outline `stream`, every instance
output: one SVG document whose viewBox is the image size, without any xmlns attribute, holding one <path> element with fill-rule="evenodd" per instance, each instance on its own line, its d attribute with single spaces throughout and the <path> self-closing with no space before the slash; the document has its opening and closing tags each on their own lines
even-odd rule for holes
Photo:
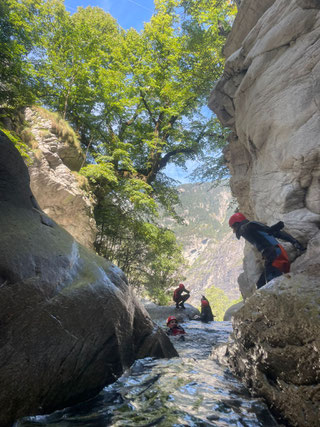
<svg viewBox="0 0 320 427">
<path fill-rule="evenodd" d="M 226 342 L 232 330 L 231 322 L 213 322 L 206 324 L 195 321 L 181 324 L 187 332 L 184 342 L 175 337 L 171 338 L 181 357 L 170 359 L 157 359 L 147 358 L 138 360 L 114 383 L 104 388 L 96 397 L 75 406 L 46 415 L 27 417 L 15 423 L 14 427 L 49 426 L 70 427 L 79 426 L 106 427 L 104 426 L 175 427 L 186 426 L 191 427 L 214 426 L 219 427 L 230 426 L 249 427 L 262 426 L 269 427 L 278 426 L 263 400 L 251 397 L 247 390 L 230 372 L 227 368 L 209 358 L 213 346 Z"/>
</svg>

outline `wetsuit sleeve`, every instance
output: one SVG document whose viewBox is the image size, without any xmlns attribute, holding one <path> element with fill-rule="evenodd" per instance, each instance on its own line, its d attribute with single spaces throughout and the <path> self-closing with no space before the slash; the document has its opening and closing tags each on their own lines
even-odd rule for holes
<svg viewBox="0 0 320 427">
<path fill-rule="evenodd" d="M 278 231 L 276 235 L 274 234 L 275 236 L 284 241 L 290 242 L 295 248 L 301 251 L 305 251 L 305 249 L 301 243 L 296 239 L 291 236 L 290 234 L 283 231 Z"/>
</svg>

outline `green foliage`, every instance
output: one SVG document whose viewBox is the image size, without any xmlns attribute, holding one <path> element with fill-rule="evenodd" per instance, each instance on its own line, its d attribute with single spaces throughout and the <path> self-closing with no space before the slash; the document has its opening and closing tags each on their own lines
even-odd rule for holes
<svg viewBox="0 0 320 427">
<path fill-rule="evenodd" d="M 18 150 L 27 163 L 30 162 L 29 149 L 29 148 L 14 131 L 9 131 L 0 125 L 0 131 L 4 133 L 10 140 Z"/>
<path fill-rule="evenodd" d="M 98 253 L 115 262 L 126 274 L 131 284 L 139 289 L 141 293 L 146 292 L 149 297 L 155 301 L 163 304 L 168 301 L 164 291 L 176 282 L 177 269 L 183 262 L 181 251 L 172 232 L 146 221 L 143 217 L 139 215 L 140 211 L 134 204 L 128 204 L 127 197 L 120 198 L 119 193 L 115 194 L 111 192 L 110 196 L 105 198 L 103 204 L 97 205 L 96 215 L 99 232 L 96 246 Z"/>
<path fill-rule="evenodd" d="M 224 315 L 227 309 L 231 306 L 241 301 L 242 301 L 242 297 L 236 300 L 230 300 L 224 292 L 220 289 L 214 286 L 212 286 L 206 290 L 206 298 L 208 299 L 212 309 L 213 314 L 216 315 L 215 320 L 219 321 L 223 321 Z"/>
<path fill-rule="evenodd" d="M 184 166 L 186 161 L 214 150 L 220 153 L 226 133 L 219 128 L 216 121 L 202 113 L 212 86 L 223 70 L 224 61 L 221 51 L 236 8 L 230 0 L 199 1 L 181 0 L 155 0 L 155 13 L 140 33 L 132 29 L 125 32 L 111 15 L 96 7 L 79 8 L 73 15 L 67 12 L 62 0 L 4 0 L 0 7 L 0 47 L 4 54 L 0 61 L 2 79 L 0 104 L 6 103 L 13 108 L 29 104 L 35 98 L 68 120 L 75 131 L 74 135 L 57 119 L 54 126 L 56 133 L 70 143 L 77 144 L 76 134 L 87 154 L 81 173 L 87 179 L 97 199 L 96 218 L 99 229 L 97 249 L 100 254 L 114 260 L 128 275 L 133 284 L 147 290 L 150 296 L 159 301 L 165 299 L 165 289 L 173 283 L 176 271 L 183 261 L 173 234 L 164 228 L 155 225 L 160 207 L 177 220 L 175 209 L 179 199 L 171 181 L 161 173 L 169 162 Z"/>
</svg>

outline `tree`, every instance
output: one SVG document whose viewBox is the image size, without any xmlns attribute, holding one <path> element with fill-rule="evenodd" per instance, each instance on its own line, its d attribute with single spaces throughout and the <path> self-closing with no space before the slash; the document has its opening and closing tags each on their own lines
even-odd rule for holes
<svg viewBox="0 0 320 427">
<path fill-rule="evenodd" d="M 96 216 L 99 232 L 97 247 L 99 254 L 113 258 L 137 282 L 138 276 L 154 296 L 157 292 L 151 287 L 155 282 L 160 289 L 171 279 L 175 267 L 181 260 L 181 254 L 170 233 L 158 225 L 159 205 L 172 216 L 176 217 L 174 208 L 179 199 L 172 182 L 161 173 L 170 161 L 183 166 L 188 159 L 205 152 L 214 145 L 212 138 L 216 136 L 215 121 L 202 112 L 207 95 L 222 71 L 224 62 L 221 51 L 235 8 L 230 0 L 199 1 L 183 0 L 155 0 L 156 12 L 140 33 L 132 29 L 125 32 L 110 15 L 98 8 L 80 8 L 72 16 L 65 10 L 62 0 L 6 0 L 5 6 L 11 17 L 9 22 L 17 41 L 21 30 L 23 54 L 20 58 L 21 66 L 30 71 L 31 85 L 42 103 L 57 111 L 73 125 L 87 154 L 87 161 L 81 172 L 87 176 L 98 201 Z M 138 271 L 145 261 L 146 267 L 139 277 Z"/>
<path fill-rule="evenodd" d="M 0 3 L 0 74 L 1 78 L 0 87 L 0 104 L 2 108 L 15 108 L 33 101 L 35 97 L 32 88 L 31 81 L 30 64 L 25 60 L 32 47 L 32 38 L 31 29 L 34 17 L 37 12 L 36 8 L 32 7 L 34 14 L 28 10 L 28 6 L 24 7 L 17 1 L 11 0 L 5 0 Z"/>
<path fill-rule="evenodd" d="M 230 300 L 223 290 L 212 285 L 206 291 L 206 297 L 211 305 L 212 311 L 215 316 L 215 320 L 223 321 L 224 315 L 227 309 L 231 306 L 241 301 L 242 298 L 235 300 Z"/>
</svg>

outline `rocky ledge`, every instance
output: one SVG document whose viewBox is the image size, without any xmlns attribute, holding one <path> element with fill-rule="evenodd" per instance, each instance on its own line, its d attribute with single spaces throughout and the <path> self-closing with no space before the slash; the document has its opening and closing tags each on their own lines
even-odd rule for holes
<svg viewBox="0 0 320 427">
<path fill-rule="evenodd" d="M 315 427 L 319 426 L 320 412 L 320 300 L 319 278 L 301 274 L 293 276 L 288 274 L 281 278 L 274 280 L 257 292 L 247 300 L 245 305 L 235 314 L 233 325 L 233 343 L 228 346 L 228 363 L 231 368 L 246 384 L 256 395 L 264 397 L 275 414 L 289 425 L 303 427 Z"/>
</svg>

